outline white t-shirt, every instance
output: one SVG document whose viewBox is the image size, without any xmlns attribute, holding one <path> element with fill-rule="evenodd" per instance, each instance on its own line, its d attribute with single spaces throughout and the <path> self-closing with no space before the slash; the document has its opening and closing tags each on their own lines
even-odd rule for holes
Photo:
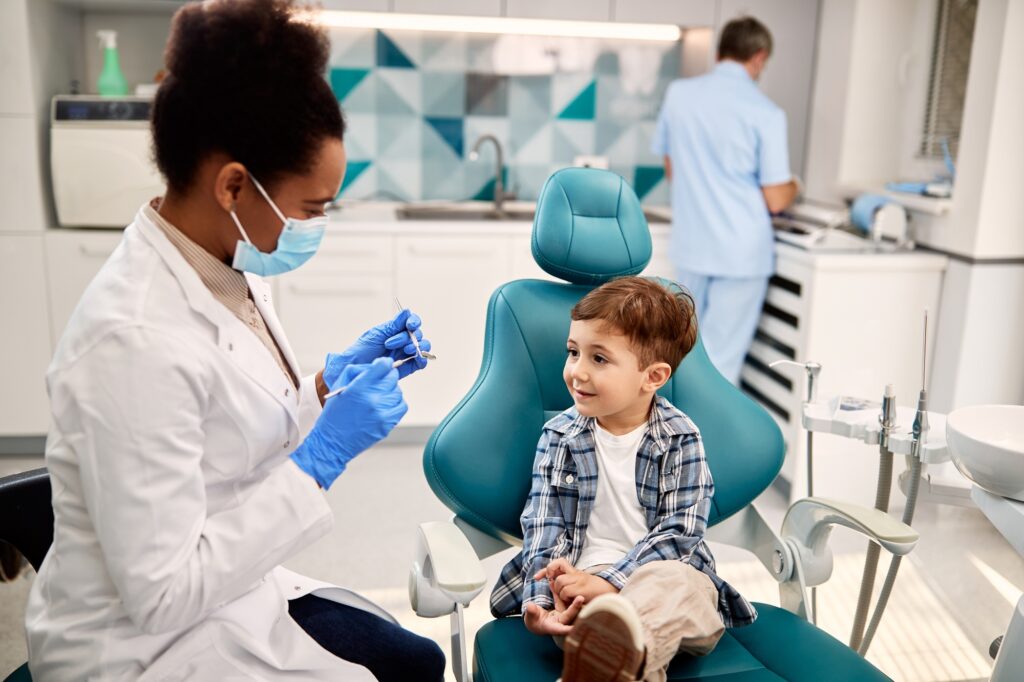
<svg viewBox="0 0 1024 682">
<path fill-rule="evenodd" d="M 623 558 L 648 532 L 645 512 L 638 499 L 636 481 L 636 456 L 641 442 L 647 430 L 646 422 L 634 430 L 622 435 L 615 435 L 595 424 L 595 445 L 598 470 L 596 495 L 581 555 L 575 564 L 577 568 L 584 569 L 601 564 L 614 564 Z"/>
</svg>

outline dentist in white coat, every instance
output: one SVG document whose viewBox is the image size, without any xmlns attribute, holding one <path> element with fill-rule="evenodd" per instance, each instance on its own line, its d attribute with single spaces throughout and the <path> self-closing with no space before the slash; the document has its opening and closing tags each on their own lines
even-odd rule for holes
<svg viewBox="0 0 1024 682">
<path fill-rule="evenodd" d="M 407 411 L 397 380 L 427 364 L 421 356 L 395 370 L 391 363 L 416 353 L 409 334 L 422 338 L 419 318 L 407 311 L 372 329 L 342 353 L 329 355 L 321 372 L 303 377 L 276 316 L 265 277 L 294 269 L 314 254 L 326 227 L 324 207 L 338 192 L 345 171 L 344 124 L 337 101 L 323 78 L 328 52 L 326 36 L 310 24 L 298 22 L 288 0 L 220 0 L 184 6 L 176 15 L 166 54 L 167 77 L 160 87 L 153 109 L 154 152 L 169 189 L 165 196 L 143 205 L 115 252 L 82 296 L 46 374 L 53 419 L 45 457 L 53 487 L 54 542 L 31 589 L 25 621 L 34 680 L 442 680 L 445 658 L 435 643 L 407 632 L 356 594 L 284 570 L 279 564 L 325 535 L 335 522 L 323 494 L 352 458 L 386 436 Z M 325 401 L 327 391 L 342 386 L 347 390 Z"/>
</svg>

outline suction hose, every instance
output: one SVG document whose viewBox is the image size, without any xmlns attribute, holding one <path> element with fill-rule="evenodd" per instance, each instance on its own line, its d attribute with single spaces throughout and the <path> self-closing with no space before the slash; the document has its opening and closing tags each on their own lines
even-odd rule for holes
<svg viewBox="0 0 1024 682">
<path fill-rule="evenodd" d="M 874 611 L 863 640 L 858 650 L 861 655 L 865 656 L 875 634 L 891 593 L 901 561 L 902 556 L 893 556 Z M 908 526 L 912 524 L 921 478 L 922 464 L 920 458 L 915 456 L 908 456 L 910 475 L 910 482 L 907 497 L 907 503 L 901 520 Z"/>
<path fill-rule="evenodd" d="M 861 644 L 868 615 L 868 611 L 873 590 L 878 566 L 880 551 L 880 546 L 870 541 L 868 545 L 863 574 L 849 646 L 854 650 L 858 650 Z M 893 455 L 884 444 L 879 447 L 880 454 L 878 480 L 875 502 L 875 508 L 883 512 L 888 512 L 889 506 L 893 466 Z"/>
<path fill-rule="evenodd" d="M 875 503 L 875 508 L 888 514 L 891 490 L 893 463 L 893 456 L 889 446 L 889 438 L 897 423 L 897 416 L 894 385 L 888 384 L 885 389 L 882 401 L 882 409 L 879 419 L 880 428 L 879 449 L 879 469 Z M 860 591 L 850 638 L 850 647 L 855 650 L 859 648 L 862 641 L 879 560 L 880 546 L 870 541 L 868 545 Z"/>
</svg>

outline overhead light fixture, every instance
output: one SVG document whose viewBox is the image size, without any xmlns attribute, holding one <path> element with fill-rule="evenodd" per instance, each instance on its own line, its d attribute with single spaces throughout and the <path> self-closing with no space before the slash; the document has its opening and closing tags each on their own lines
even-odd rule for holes
<svg viewBox="0 0 1024 682">
<path fill-rule="evenodd" d="M 348 29 L 358 28 L 387 30 L 432 31 L 491 34 L 504 34 L 589 38 L 604 38 L 645 41 L 671 42 L 680 40 L 681 32 L 678 26 L 666 24 L 578 21 L 496 17 L 461 16 L 346 11 L 333 10 L 315 10 L 302 14 L 302 19 L 328 27 Z"/>
</svg>

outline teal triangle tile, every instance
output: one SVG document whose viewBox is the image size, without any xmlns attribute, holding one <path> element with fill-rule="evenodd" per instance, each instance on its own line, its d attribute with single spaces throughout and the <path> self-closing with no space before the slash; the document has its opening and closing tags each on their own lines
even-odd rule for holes
<svg viewBox="0 0 1024 682">
<path fill-rule="evenodd" d="M 417 157 L 422 145 L 422 135 L 423 123 L 416 115 L 380 115 L 377 120 L 377 150 L 376 159 Z"/>
<path fill-rule="evenodd" d="M 509 116 L 514 119 L 546 119 L 550 117 L 551 107 L 551 78 L 547 76 L 511 76 L 509 82 L 509 101 L 508 108 Z"/>
<path fill-rule="evenodd" d="M 595 124 L 596 135 L 595 142 L 595 149 L 598 154 L 603 154 L 617 142 L 626 130 L 625 126 L 619 123 L 598 119 Z"/>
<path fill-rule="evenodd" d="M 459 159 L 463 156 L 464 138 L 464 127 L 462 118 L 447 118 L 425 117 L 426 123 L 445 141 Z"/>
<path fill-rule="evenodd" d="M 373 114 L 377 113 L 377 91 L 378 79 L 375 73 L 371 71 L 351 90 L 341 102 L 343 109 L 347 112 Z"/>
<path fill-rule="evenodd" d="M 422 74 L 422 113 L 427 116 L 438 117 L 461 117 L 465 112 L 465 91 L 466 79 L 464 73 L 431 72 L 425 70 Z"/>
<path fill-rule="evenodd" d="M 369 73 L 369 69 L 360 69 L 332 68 L 330 72 L 330 84 L 335 95 L 339 101 L 344 101 L 347 96 L 364 80 Z"/>
<path fill-rule="evenodd" d="M 329 35 L 331 50 L 329 61 L 330 65 L 345 68 L 371 68 L 376 66 L 375 31 L 366 29 L 330 29 Z"/>
<path fill-rule="evenodd" d="M 421 182 L 422 178 L 422 162 L 419 158 L 401 159 L 380 159 L 376 165 L 379 175 L 378 181 L 380 189 L 387 189 L 391 192 L 410 200 L 418 200 L 422 198 Z"/>
<path fill-rule="evenodd" d="M 375 112 L 379 115 L 385 116 L 400 115 L 412 115 L 416 113 L 412 106 L 406 101 L 405 97 L 399 95 L 389 83 L 378 77 L 376 80 L 376 91 Z"/>
<path fill-rule="evenodd" d="M 418 198 L 409 194 L 407 190 L 403 188 L 399 182 L 392 177 L 383 169 L 377 168 L 377 184 L 376 191 L 378 197 L 401 201 L 410 201 Z"/>
<path fill-rule="evenodd" d="M 346 112 L 346 125 L 344 141 L 346 152 L 349 158 L 360 159 L 372 158 L 376 155 L 377 143 L 377 118 L 374 114 Z"/>
<path fill-rule="evenodd" d="M 635 168 L 633 185 L 638 198 L 643 199 L 664 177 L 664 168 L 661 166 L 639 166 Z"/>
<path fill-rule="evenodd" d="M 338 196 L 344 193 L 348 187 L 352 185 L 371 165 L 373 161 L 367 160 L 350 160 L 347 165 L 344 179 L 341 187 L 339 191 Z"/>
<path fill-rule="evenodd" d="M 681 77 L 681 51 L 675 43 L 666 45 L 661 58 L 658 71 L 659 75 L 672 79 Z"/>
<path fill-rule="evenodd" d="M 413 63 L 405 53 L 382 31 L 378 30 L 376 36 L 377 66 L 381 66 L 397 68 L 415 68 Z"/>
<path fill-rule="evenodd" d="M 456 33 L 424 33 L 421 47 L 420 68 L 425 70 L 464 73 L 467 69 L 467 41 L 466 34 Z"/>
<path fill-rule="evenodd" d="M 465 91 L 465 110 L 467 114 L 479 116 L 506 116 L 508 112 L 508 76 L 492 74 L 472 73 L 467 73 Z"/>
<path fill-rule="evenodd" d="M 510 153 L 517 163 L 546 164 L 552 161 L 552 127 L 549 121 L 512 119 L 510 125 Z"/>
<path fill-rule="evenodd" d="M 589 84 L 558 114 L 558 119 L 585 120 L 594 120 L 595 116 L 596 102 L 596 82 L 592 79 Z"/>
<path fill-rule="evenodd" d="M 462 164 L 454 160 L 443 161 L 424 159 L 421 169 L 422 198 L 426 200 L 444 199 L 449 200 L 461 200 L 465 198 L 464 181 L 464 169 Z"/>
<path fill-rule="evenodd" d="M 376 74 L 383 87 L 378 90 L 379 98 L 381 92 L 393 93 L 403 100 L 410 111 L 419 113 L 422 99 L 422 75 L 420 71 L 413 69 L 380 68 L 376 70 Z M 379 114 L 397 113 L 387 109 L 387 103 L 378 101 Z"/>
<path fill-rule="evenodd" d="M 516 165 L 513 170 L 513 182 L 516 188 L 518 198 L 527 201 L 534 201 L 538 196 L 541 188 L 551 173 L 547 164 L 540 165 L 526 164 L 524 165 Z"/>
<path fill-rule="evenodd" d="M 594 121 L 562 120 L 555 120 L 553 124 L 557 140 L 559 135 L 563 141 L 567 142 L 575 154 L 595 154 L 595 141 L 596 133 Z M 565 157 L 559 155 L 558 144 L 556 144 L 554 160 L 572 163 L 572 156 Z"/>
<path fill-rule="evenodd" d="M 494 197 L 496 182 L 493 176 L 471 196 L 471 200 L 493 201 Z M 502 170 L 502 175 L 503 185 L 508 189 L 508 167 L 504 166 Z"/>
<path fill-rule="evenodd" d="M 341 191 L 341 195 L 343 199 L 353 199 L 358 200 L 370 198 L 374 196 L 376 192 L 376 167 L 371 164 L 350 181 L 346 175 L 346 181 Z"/>
</svg>

